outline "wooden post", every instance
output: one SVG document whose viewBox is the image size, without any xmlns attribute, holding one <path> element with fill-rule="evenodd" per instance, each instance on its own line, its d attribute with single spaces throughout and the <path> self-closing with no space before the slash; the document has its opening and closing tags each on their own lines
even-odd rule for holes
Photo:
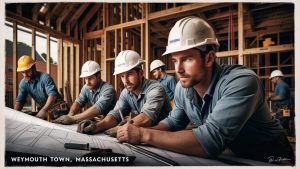
<svg viewBox="0 0 300 169">
<path fill-rule="evenodd" d="M 238 3 L 238 63 L 242 65 L 243 65 L 243 58 L 244 42 L 244 38 L 243 21 L 243 3 Z"/>
<path fill-rule="evenodd" d="M 13 104 L 17 103 L 16 102 L 17 93 L 18 89 L 18 81 L 16 67 L 17 69 L 17 24 L 15 20 L 13 23 L 13 60 L 12 58 L 13 64 L 13 69 L 14 67 L 13 72 Z"/>
</svg>

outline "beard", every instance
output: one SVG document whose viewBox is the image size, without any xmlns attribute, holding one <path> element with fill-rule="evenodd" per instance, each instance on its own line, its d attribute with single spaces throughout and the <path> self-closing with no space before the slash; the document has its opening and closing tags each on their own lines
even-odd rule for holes
<svg viewBox="0 0 300 169">
<path fill-rule="evenodd" d="M 200 82 L 200 80 L 193 78 L 189 76 L 180 76 L 180 82 L 182 86 L 182 87 L 187 88 L 193 87 L 194 86 Z"/>
</svg>

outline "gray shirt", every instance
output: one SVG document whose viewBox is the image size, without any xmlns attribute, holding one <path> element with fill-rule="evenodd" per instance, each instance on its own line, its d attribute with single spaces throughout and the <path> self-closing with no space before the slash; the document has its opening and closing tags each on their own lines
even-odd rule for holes
<svg viewBox="0 0 300 169">
<path fill-rule="evenodd" d="M 112 110 L 115 105 L 116 101 L 116 93 L 113 87 L 109 84 L 105 82 L 101 81 L 99 86 L 98 89 L 94 91 L 89 89 L 88 88 L 86 85 L 83 86 L 79 95 L 76 100 L 76 101 L 82 108 L 86 103 L 90 102 L 102 115 L 107 115 L 107 113 L 111 110 Z"/>
<path fill-rule="evenodd" d="M 213 73 L 213 78 L 208 90 L 202 99 L 193 88 L 183 88 L 180 83 L 177 84 L 174 98 L 175 104 L 174 108 L 168 117 L 162 122 L 172 130 L 180 130 L 185 128 L 189 121 L 198 126 L 192 130 L 198 141 L 203 147 L 206 152 L 212 157 L 218 156 L 228 146 L 234 153 L 238 154 L 243 152 L 247 152 L 247 148 L 249 148 L 263 142 L 270 142 L 284 132 L 278 121 L 271 117 L 264 96 L 264 89 L 259 79 L 253 71 L 239 65 L 224 66 L 222 67 L 215 63 Z M 242 149 L 237 147 L 244 147 Z"/>
<path fill-rule="evenodd" d="M 114 116 L 118 122 L 118 123 L 122 121 L 119 113 L 119 109 L 120 109 L 123 115 L 127 115 L 131 112 L 135 114 L 138 114 L 142 112 L 146 114 L 152 121 L 153 125 L 158 123 L 158 122 L 166 117 L 171 110 L 170 103 L 168 98 L 164 89 L 159 82 L 152 80 L 144 79 L 143 82 L 141 92 L 139 96 L 137 96 L 133 93 L 128 91 L 127 89 L 123 89 L 117 102 L 115 108 L 114 106 L 114 110 L 110 111 L 109 114 Z"/>
</svg>

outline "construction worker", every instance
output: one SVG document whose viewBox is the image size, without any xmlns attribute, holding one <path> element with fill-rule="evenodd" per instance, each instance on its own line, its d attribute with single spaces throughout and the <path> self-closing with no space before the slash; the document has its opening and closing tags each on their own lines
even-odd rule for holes
<svg viewBox="0 0 300 169">
<path fill-rule="evenodd" d="M 84 78 L 85 84 L 82 88 L 80 94 L 72 105 L 68 114 L 60 117 L 53 121 L 54 123 L 71 124 L 76 123 L 83 120 L 93 118 L 99 115 L 107 115 L 108 112 L 113 109 L 117 99 L 115 90 L 114 90 L 113 86 L 101 80 L 100 66 L 97 62 L 93 61 L 88 61 L 83 64 L 80 77 Z M 83 107 L 89 102 L 93 105 L 83 112 L 79 113 L 82 107 Z"/>
<path fill-rule="evenodd" d="M 278 70 L 273 70 L 275 71 L 272 71 L 270 76 L 269 78 L 271 81 L 275 86 L 275 93 L 270 96 L 268 96 L 270 97 L 266 100 L 274 102 L 274 106 L 276 109 L 276 111 L 275 118 L 279 120 L 280 121 L 283 128 L 288 129 L 289 127 L 288 123 L 290 116 L 290 114 L 288 117 L 284 117 L 283 114 L 282 109 L 290 109 L 292 105 L 292 101 L 289 87 L 287 83 L 283 81 L 283 79 L 284 75 L 283 75 L 282 71 Z"/>
<path fill-rule="evenodd" d="M 92 134 L 100 132 L 122 124 L 124 121 L 124 117 L 130 113 L 136 116 L 132 119 L 132 123 L 137 126 L 149 127 L 157 124 L 161 120 L 165 118 L 171 110 L 169 100 L 167 96 L 163 87 L 157 81 L 144 78 L 143 71 L 141 66 L 144 62 L 138 53 L 134 51 L 130 50 L 120 51 L 115 61 L 115 68 L 114 75 L 119 75 L 125 87 L 121 93 L 116 105 L 113 110 L 109 112 L 107 116 L 101 121 L 96 123 L 91 121 L 83 121 L 79 124 L 78 128 L 78 132 Z"/>
<path fill-rule="evenodd" d="M 117 139 L 121 142 L 128 142 L 134 144 L 145 143 L 161 148 L 181 153 L 207 158 L 214 158 L 221 154 L 225 148 L 230 148 L 237 156 L 270 162 L 274 162 L 280 158 L 279 162 L 294 162 L 294 156 L 291 147 L 281 126 L 278 121 L 272 118 L 268 110 L 268 107 L 264 98 L 264 89 L 258 77 L 252 70 L 240 65 L 230 65 L 220 66 L 216 61 L 216 52 L 219 46 L 215 33 L 209 24 L 200 18 L 196 17 L 186 17 L 176 22 L 169 35 L 168 44 L 166 51 L 163 55 L 171 54 L 172 60 L 175 66 L 175 70 L 180 81 L 176 87 L 174 100 L 176 104 L 168 117 L 152 128 L 146 128 L 140 127 L 127 123 L 119 128 L 117 132 Z M 184 130 L 190 120 L 196 127 L 191 130 Z"/>
<path fill-rule="evenodd" d="M 14 108 L 16 110 L 21 111 L 26 101 L 27 96 L 30 95 L 33 99 L 38 105 L 39 112 L 35 116 L 42 119 L 47 119 L 47 111 L 57 102 L 62 100 L 62 96 L 58 92 L 55 83 L 49 74 L 40 72 L 36 70 L 35 61 L 29 56 L 25 55 L 19 58 L 18 63 L 17 72 L 22 73 L 23 77 L 19 85 L 19 89 L 18 94 Z"/>
<path fill-rule="evenodd" d="M 150 65 L 150 71 L 156 80 L 158 80 L 162 85 L 165 89 L 169 99 L 170 99 L 172 107 L 173 107 L 173 103 L 174 93 L 177 81 L 176 81 L 175 77 L 167 74 L 165 70 L 165 64 L 160 60 L 154 60 Z"/>
</svg>

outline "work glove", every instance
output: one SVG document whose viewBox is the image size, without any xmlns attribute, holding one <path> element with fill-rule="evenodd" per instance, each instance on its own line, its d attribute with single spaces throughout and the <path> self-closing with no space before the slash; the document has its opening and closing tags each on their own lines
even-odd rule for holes
<svg viewBox="0 0 300 169">
<path fill-rule="evenodd" d="M 64 115 L 52 121 L 54 123 L 59 123 L 67 125 L 73 124 L 78 122 L 78 120 L 79 119 L 75 118 L 75 116 Z"/>
<path fill-rule="evenodd" d="M 119 127 L 120 126 L 116 126 L 116 127 L 111 128 L 105 131 L 104 130 L 104 134 L 109 135 L 111 137 L 115 137 L 115 139 L 117 135 L 117 131 Z"/>
<path fill-rule="evenodd" d="M 85 120 L 81 121 L 78 125 L 77 132 L 82 133 L 88 134 L 92 134 L 96 133 L 94 131 L 96 128 L 96 123 L 94 121 L 90 120 Z"/>
<path fill-rule="evenodd" d="M 36 117 L 40 118 L 44 120 L 47 119 L 47 111 L 45 109 L 41 109 L 37 114 Z"/>
</svg>

